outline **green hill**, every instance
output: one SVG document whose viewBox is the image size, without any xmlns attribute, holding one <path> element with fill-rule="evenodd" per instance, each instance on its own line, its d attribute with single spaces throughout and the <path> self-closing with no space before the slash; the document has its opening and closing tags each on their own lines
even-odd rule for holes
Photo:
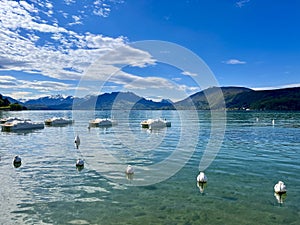
<svg viewBox="0 0 300 225">
<path fill-rule="evenodd" d="M 227 108 L 239 109 L 248 108 L 254 110 L 300 110 L 300 87 L 296 88 L 291 88 L 272 90 L 254 91 L 244 92 L 236 95 L 231 101 L 227 101 Z"/>
<path fill-rule="evenodd" d="M 213 87 L 197 93 L 175 104 L 177 109 L 192 109 L 192 104 L 194 104 L 197 110 L 218 109 L 224 109 L 225 107 L 229 110 L 244 110 L 248 109 L 253 110 L 300 110 L 300 87 L 271 90 L 256 91 L 248 88 L 240 87 L 223 87 L 219 88 Z M 222 91 L 224 98 L 225 102 L 222 102 L 222 96 L 220 90 Z M 208 103 L 208 97 L 210 100 L 210 106 Z"/>
<path fill-rule="evenodd" d="M 194 94 L 183 100 L 175 103 L 165 100 L 159 102 L 155 102 L 136 95 L 131 92 L 119 92 L 105 93 L 98 96 L 89 96 L 85 98 L 75 98 L 71 96 L 64 98 L 60 96 L 45 97 L 28 101 L 23 104 L 18 102 L 11 104 L 9 100 L 0 95 L 0 109 L 13 110 L 22 110 L 26 106 L 30 109 L 72 109 L 72 105 L 77 109 L 93 109 L 100 110 L 123 109 L 156 110 L 171 110 L 176 109 L 187 110 L 196 108 L 198 110 L 225 110 L 223 109 L 232 110 L 300 110 L 300 87 L 280 89 L 256 91 L 245 87 L 213 87 Z"/>
<path fill-rule="evenodd" d="M 3 108 L 9 107 L 10 103 L 8 99 L 3 97 L 0 93 L 0 107 Z"/>
<path fill-rule="evenodd" d="M 10 111 L 25 110 L 26 108 L 26 107 L 21 105 L 17 102 L 11 103 L 8 99 L 7 97 L 3 97 L 0 93 L 0 110 L 12 110 Z"/>
</svg>

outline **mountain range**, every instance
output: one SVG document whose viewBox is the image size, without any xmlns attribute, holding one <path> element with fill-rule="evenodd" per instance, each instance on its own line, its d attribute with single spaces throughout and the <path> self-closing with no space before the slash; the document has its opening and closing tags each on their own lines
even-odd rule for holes
<svg viewBox="0 0 300 225">
<path fill-rule="evenodd" d="M 226 108 L 228 110 L 300 110 L 300 87 L 257 91 L 243 87 L 222 87 L 220 88 L 212 87 L 194 94 L 185 99 L 177 102 L 173 102 L 165 99 L 159 102 L 152 101 L 139 96 L 131 92 L 119 92 L 105 93 L 97 96 L 95 95 L 90 95 L 83 98 L 74 97 L 72 96 L 64 97 L 60 95 L 50 96 L 29 100 L 22 103 L 10 98 L 9 102 L 16 102 L 25 106 L 29 109 L 43 110 L 67 110 L 71 109 L 104 110 L 118 109 L 155 110 L 171 110 L 176 109 L 189 110 L 187 109 L 207 110 L 211 109 L 216 110 L 222 110 Z M 225 102 L 223 100 L 220 90 L 221 89 Z"/>
</svg>

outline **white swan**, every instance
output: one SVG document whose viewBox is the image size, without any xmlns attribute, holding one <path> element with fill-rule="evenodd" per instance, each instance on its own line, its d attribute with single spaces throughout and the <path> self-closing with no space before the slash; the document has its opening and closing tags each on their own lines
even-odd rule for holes
<svg viewBox="0 0 300 225">
<path fill-rule="evenodd" d="M 79 167 L 83 167 L 84 165 L 84 161 L 82 159 L 78 159 L 76 162 L 76 166 Z"/>
<path fill-rule="evenodd" d="M 74 143 L 75 141 L 76 147 L 78 150 L 80 143 L 80 139 L 78 134 L 75 138 Z"/>
<path fill-rule="evenodd" d="M 274 189 L 275 193 L 279 194 L 283 194 L 286 193 L 287 189 L 286 191 L 286 184 L 285 186 L 284 182 L 280 181 L 279 180 L 277 184 L 275 184 Z"/>
<path fill-rule="evenodd" d="M 197 181 L 200 183 L 206 183 L 207 182 L 207 178 L 205 174 L 203 173 L 205 172 L 200 172 L 198 176 L 197 177 Z"/>
<path fill-rule="evenodd" d="M 128 174 L 134 174 L 134 168 L 130 165 L 128 165 L 126 170 L 125 173 Z"/>
</svg>

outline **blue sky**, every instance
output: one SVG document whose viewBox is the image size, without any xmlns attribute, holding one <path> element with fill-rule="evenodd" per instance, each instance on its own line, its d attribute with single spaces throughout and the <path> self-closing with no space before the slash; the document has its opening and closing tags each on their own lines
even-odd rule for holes
<svg viewBox="0 0 300 225">
<path fill-rule="evenodd" d="M 159 0 L 53 0 L 11 1 L 3 0 L 0 3 L 0 93 L 19 99 L 25 99 L 55 94 L 72 95 L 78 94 L 82 95 L 116 91 L 132 91 L 144 97 L 155 99 L 167 98 L 178 100 L 201 89 L 191 76 L 187 76 L 188 72 L 159 62 L 148 52 L 142 49 L 135 49 L 130 43 L 147 40 L 156 40 L 174 43 L 195 53 L 203 60 L 213 73 L 220 86 L 243 86 L 256 89 L 267 89 L 300 86 L 300 16 L 299 12 L 300 2 L 296 0 L 285 1 L 255 0 L 181 0 L 175 1 Z M 87 72 L 95 62 L 100 64 L 98 74 Z M 111 54 L 117 48 L 117 53 Z"/>
</svg>

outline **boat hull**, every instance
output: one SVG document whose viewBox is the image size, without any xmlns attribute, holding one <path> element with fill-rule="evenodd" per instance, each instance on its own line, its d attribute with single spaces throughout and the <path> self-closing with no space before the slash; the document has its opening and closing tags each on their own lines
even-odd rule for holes
<svg viewBox="0 0 300 225">
<path fill-rule="evenodd" d="M 15 123 L 12 122 L 10 123 L 1 124 L 1 130 L 6 132 L 17 131 L 22 131 L 38 129 L 42 129 L 44 128 L 44 124 L 42 123 L 27 123 L 23 122 Z"/>
<path fill-rule="evenodd" d="M 59 118 L 57 119 L 49 119 L 44 121 L 45 125 L 50 126 L 60 126 L 72 124 L 74 123 L 74 120 L 68 119 Z"/>
</svg>

